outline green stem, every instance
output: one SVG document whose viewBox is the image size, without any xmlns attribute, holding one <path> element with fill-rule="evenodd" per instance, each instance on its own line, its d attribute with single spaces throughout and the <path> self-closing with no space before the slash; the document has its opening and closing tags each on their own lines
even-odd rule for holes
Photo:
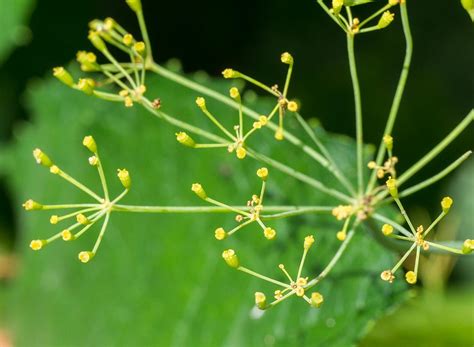
<svg viewBox="0 0 474 347">
<path fill-rule="evenodd" d="M 404 91 L 408 75 L 412 57 L 413 47 L 413 43 L 409 23 L 406 5 L 406 1 L 400 4 L 400 9 L 403 29 L 406 45 L 405 55 L 400 76 L 386 125 L 383 133 L 376 158 L 376 162 L 377 166 L 380 166 L 384 158 L 385 150 L 385 145 L 383 139 L 384 135 L 392 133 L 393 128 L 398 112 L 400 104 Z M 371 175 L 369 181 L 366 191 L 366 195 L 373 189 L 376 182 L 376 170 L 374 170 Z"/>
<path fill-rule="evenodd" d="M 285 288 L 289 288 L 291 287 L 287 284 L 273 279 L 266 276 L 260 274 L 244 267 L 240 266 L 236 269 L 238 270 L 246 273 L 261 279 L 277 285 L 281 286 Z"/>
<path fill-rule="evenodd" d="M 455 161 L 443 170 L 430 178 L 423 181 L 399 193 L 400 198 L 406 197 L 431 185 L 440 180 L 456 169 L 459 166 L 472 154 L 472 151 L 468 151 Z"/>
<path fill-rule="evenodd" d="M 152 48 L 149 37 L 145 21 L 144 19 L 143 10 L 141 10 L 136 13 L 139 24 L 139 25 L 143 39 L 145 43 L 146 49 L 146 64 L 149 65 L 153 64 L 153 59 Z"/>
<path fill-rule="evenodd" d="M 337 263 L 351 241 L 354 234 L 356 225 L 354 225 L 347 235 L 345 240 L 341 244 L 338 249 L 336 253 L 328 264 L 320 274 L 309 282 L 305 289 L 306 290 L 311 288 L 317 284 L 323 279 L 327 276 Z"/>
<path fill-rule="evenodd" d="M 298 112 L 294 113 L 297 120 L 304 130 L 320 150 L 326 159 L 329 161 L 330 165 L 328 168 L 333 174 L 346 188 L 354 197 L 356 194 L 351 184 L 345 176 L 344 176 L 328 151 L 321 141 L 317 138 L 313 130 L 301 115 Z"/>
<path fill-rule="evenodd" d="M 356 129 L 357 155 L 357 169 L 358 189 L 359 195 L 362 195 L 363 189 L 363 181 L 364 183 L 363 174 L 363 134 L 362 111 L 360 89 L 357 72 L 356 65 L 354 50 L 354 35 L 348 32 L 347 37 L 347 47 L 349 60 L 350 72 L 352 81 L 354 96 L 355 107 Z"/>
<path fill-rule="evenodd" d="M 351 204 L 353 203 L 353 199 L 337 190 L 330 188 L 326 187 L 323 183 L 304 174 L 292 168 L 269 157 L 255 152 L 248 147 L 248 155 L 260 161 L 268 164 L 289 175 L 319 190 L 340 200 Z"/>
<path fill-rule="evenodd" d="M 347 33 L 347 28 L 345 28 L 343 24 L 339 21 L 337 17 L 332 14 L 328 7 L 324 4 L 323 0 L 317 0 L 318 3 L 328 15 L 337 25 L 341 27 L 343 31 Z"/>
<path fill-rule="evenodd" d="M 366 19 L 359 24 L 359 28 L 361 28 L 366 24 L 383 13 L 384 12 L 392 7 L 392 5 L 388 4 L 386 5 L 374 13 Z"/>
</svg>

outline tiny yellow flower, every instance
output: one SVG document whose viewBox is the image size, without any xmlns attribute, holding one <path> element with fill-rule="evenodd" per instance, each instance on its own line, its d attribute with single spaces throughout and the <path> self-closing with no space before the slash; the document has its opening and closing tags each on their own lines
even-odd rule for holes
<svg viewBox="0 0 474 347">
<path fill-rule="evenodd" d="M 474 240 L 468 239 L 466 239 L 463 244 L 462 250 L 463 254 L 471 254 L 474 249 Z"/>
<path fill-rule="evenodd" d="M 92 95 L 94 90 L 94 84 L 92 80 L 88 79 L 80 78 L 77 84 L 77 89 L 78 89 L 88 95 Z"/>
<path fill-rule="evenodd" d="M 417 282 L 417 278 L 416 274 L 412 271 L 408 271 L 405 275 L 406 281 L 410 284 L 415 284 Z"/>
<path fill-rule="evenodd" d="M 269 172 L 267 168 L 265 167 L 261 167 L 263 168 L 258 169 L 256 173 L 259 178 L 260 178 L 264 181 L 266 181 L 268 177 Z"/>
<path fill-rule="evenodd" d="M 236 71 L 232 69 L 228 68 L 223 71 L 222 72 L 223 77 L 227 79 L 231 78 L 235 78 L 239 77 L 239 73 Z"/>
<path fill-rule="evenodd" d="M 386 181 L 386 185 L 389 191 L 389 192 L 393 198 L 398 198 L 398 194 L 397 183 L 396 179 L 389 177 L 390 178 Z"/>
<path fill-rule="evenodd" d="M 83 263 L 87 263 L 93 258 L 95 254 L 92 252 L 87 251 L 83 251 L 78 254 L 78 259 Z"/>
<path fill-rule="evenodd" d="M 195 183 L 193 184 L 192 185 L 191 190 L 199 197 L 204 200 L 207 199 L 207 195 L 200 183 Z"/>
<path fill-rule="evenodd" d="M 284 52 L 281 56 L 281 61 L 282 63 L 290 65 L 293 64 L 294 60 L 291 54 L 287 52 Z"/>
<path fill-rule="evenodd" d="M 232 87 L 229 92 L 231 98 L 236 99 L 240 98 L 240 94 L 238 89 L 236 87 Z"/>
<path fill-rule="evenodd" d="M 266 227 L 264 231 L 264 235 L 266 239 L 271 240 L 275 239 L 276 235 L 276 231 L 273 229 L 269 227 Z"/>
<path fill-rule="evenodd" d="M 380 274 L 382 280 L 387 281 L 390 283 L 392 283 L 395 277 L 394 276 L 390 270 L 386 270 L 382 272 L 381 275 Z"/>
<path fill-rule="evenodd" d="M 129 95 L 129 91 L 124 89 L 122 89 L 119 93 L 120 96 L 125 97 Z"/>
<path fill-rule="evenodd" d="M 343 0 L 332 0 L 332 6 L 333 14 L 337 16 L 340 12 L 344 3 Z"/>
<path fill-rule="evenodd" d="M 227 233 L 225 231 L 222 227 L 220 227 L 215 230 L 215 238 L 218 240 L 223 240 L 227 237 Z"/>
<path fill-rule="evenodd" d="M 130 46 L 133 42 L 133 37 L 132 35 L 128 33 L 123 36 L 122 41 L 125 45 Z"/>
<path fill-rule="evenodd" d="M 305 292 L 304 290 L 305 289 L 299 286 L 295 289 L 295 294 L 299 297 L 303 297 Z"/>
<path fill-rule="evenodd" d="M 388 3 L 390 6 L 394 6 L 398 4 L 400 1 L 401 0 L 389 0 Z"/>
<path fill-rule="evenodd" d="M 241 147 L 238 147 L 236 151 L 236 155 L 238 159 L 244 159 L 246 157 L 247 153 L 246 149 L 240 146 Z"/>
<path fill-rule="evenodd" d="M 392 13 L 389 11 L 385 11 L 382 15 L 377 25 L 380 29 L 387 27 L 394 19 L 394 13 Z"/>
<path fill-rule="evenodd" d="M 367 166 L 368 166 L 369 169 L 374 169 L 376 166 L 376 162 L 374 161 L 370 161 Z"/>
<path fill-rule="evenodd" d="M 268 122 L 268 118 L 266 116 L 262 115 L 260 116 L 259 117 L 259 122 L 263 125 L 261 126 L 265 126 Z"/>
<path fill-rule="evenodd" d="M 42 247 L 46 245 L 47 243 L 47 241 L 45 240 L 32 240 L 30 243 L 30 248 L 35 251 L 42 249 Z"/>
<path fill-rule="evenodd" d="M 81 213 L 80 215 L 79 213 L 76 217 L 77 222 L 83 225 L 87 225 L 91 223 L 91 222 L 85 215 Z"/>
<path fill-rule="evenodd" d="M 266 297 L 263 293 L 259 292 L 256 292 L 255 295 L 255 302 L 257 307 L 262 310 L 265 309 L 266 305 Z"/>
<path fill-rule="evenodd" d="M 33 155 L 37 163 L 44 166 L 49 167 L 51 167 L 53 164 L 49 157 L 43 152 L 38 148 L 37 148 L 33 151 Z"/>
<path fill-rule="evenodd" d="M 336 217 L 337 220 L 342 220 L 347 218 L 352 214 L 353 210 L 352 206 L 350 205 L 339 205 L 332 210 L 332 215 Z"/>
<path fill-rule="evenodd" d="M 260 129 L 262 127 L 262 123 L 260 121 L 257 121 L 253 122 L 253 128 L 258 129 Z"/>
<path fill-rule="evenodd" d="M 97 31 L 91 30 L 89 33 L 88 38 L 94 47 L 98 50 L 102 52 L 106 51 L 107 49 L 105 43 L 102 39 Z"/>
<path fill-rule="evenodd" d="M 133 107 L 133 100 L 130 96 L 126 96 L 124 99 L 124 103 L 125 107 L 129 108 L 132 107 Z"/>
<path fill-rule="evenodd" d="M 288 101 L 287 107 L 289 111 L 293 112 L 297 112 L 298 108 L 298 106 L 296 102 L 294 101 L 290 101 L 289 103 Z"/>
<path fill-rule="evenodd" d="M 382 227 L 382 233 L 386 236 L 390 235 L 391 234 L 392 234 L 394 229 L 392 225 L 386 224 L 385 223 Z"/>
<path fill-rule="evenodd" d="M 134 12 L 140 12 L 142 11 L 142 7 L 141 0 L 126 0 L 126 2 L 129 6 Z"/>
<path fill-rule="evenodd" d="M 144 42 L 140 41 L 134 44 L 133 48 L 137 53 L 142 54 L 145 50 L 146 47 Z"/>
<path fill-rule="evenodd" d="M 31 199 L 30 199 L 21 205 L 27 211 L 37 210 L 41 210 L 43 209 L 43 205 Z"/>
<path fill-rule="evenodd" d="M 383 137 L 383 141 L 387 149 L 390 151 L 393 149 L 393 137 L 387 134 Z"/>
<path fill-rule="evenodd" d="M 322 304 L 324 302 L 324 298 L 323 295 L 318 292 L 313 292 L 311 295 L 311 306 L 317 308 L 319 308 Z"/>
<path fill-rule="evenodd" d="M 444 197 L 441 202 L 441 206 L 444 213 L 448 213 L 453 203 L 453 199 L 450 197 Z"/>
<path fill-rule="evenodd" d="M 90 164 L 92 166 L 97 166 L 99 162 L 98 156 L 97 158 L 95 155 L 88 158 L 89 165 Z"/>
<path fill-rule="evenodd" d="M 50 223 L 54 225 L 58 223 L 59 221 L 59 217 L 56 215 L 52 215 L 50 218 Z"/>
<path fill-rule="evenodd" d="M 204 98 L 202 97 L 197 97 L 196 99 L 196 103 L 198 107 L 202 109 L 206 109 L 206 102 Z"/>
<path fill-rule="evenodd" d="M 304 240 L 304 248 L 305 250 L 309 250 L 310 247 L 314 244 L 315 240 L 313 235 L 308 235 L 310 236 L 306 236 Z"/>
<path fill-rule="evenodd" d="M 195 146 L 196 145 L 194 140 L 185 132 L 179 132 L 175 134 L 176 136 L 177 141 L 182 144 L 189 147 L 194 148 Z"/>
<path fill-rule="evenodd" d="M 234 268 L 238 268 L 239 266 L 239 261 L 237 256 L 234 250 L 230 249 L 223 251 L 222 256 L 223 258 L 230 267 Z"/>
<path fill-rule="evenodd" d="M 70 241 L 74 239 L 74 235 L 72 234 L 70 230 L 66 229 L 61 232 L 62 239 L 65 241 Z"/>
<path fill-rule="evenodd" d="M 53 164 L 50 168 L 50 172 L 53 174 L 59 174 L 61 170 L 60 170 L 58 166 L 54 165 Z"/>
<path fill-rule="evenodd" d="M 94 153 L 97 153 L 97 145 L 93 137 L 91 136 L 85 136 L 83 140 L 83 145 L 90 151 Z"/>
<path fill-rule="evenodd" d="M 69 74 L 67 70 L 66 70 L 62 67 L 57 67 L 53 68 L 53 73 L 54 77 L 55 77 L 63 83 L 70 87 L 72 87 L 74 83 L 72 76 Z"/>
<path fill-rule="evenodd" d="M 274 135 L 275 139 L 280 141 L 284 139 L 283 130 L 284 129 L 278 128 Z"/>
<path fill-rule="evenodd" d="M 345 231 L 339 231 L 336 235 L 337 239 L 340 241 L 344 241 L 346 239 L 346 235 L 347 236 Z"/>
<path fill-rule="evenodd" d="M 129 172 L 125 169 L 118 169 L 117 171 L 117 175 L 124 188 L 128 190 L 131 186 L 131 178 Z"/>
</svg>

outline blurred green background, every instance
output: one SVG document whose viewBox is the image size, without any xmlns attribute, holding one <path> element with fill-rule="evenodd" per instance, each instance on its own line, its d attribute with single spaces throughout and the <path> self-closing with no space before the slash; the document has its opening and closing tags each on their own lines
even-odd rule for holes
<svg viewBox="0 0 474 347">
<path fill-rule="evenodd" d="M 80 141 L 85 131 L 96 131 L 104 140 L 104 151 L 115 157 L 114 165 L 136 165 L 144 183 L 157 184 L 152 172 L 143 172 L 135 162 L 153 160 L 151 154 L 140 154 L 140 144 L 130 128 L 149 133 L 143 143 L 166 147 L 165 155 L 158 150 L 156 169 L 163 171 L 161 162 L 174 166 L 174 150 L 202 180 L 209 168 L 191 158 L 188 152 L 172 148 L 174 140 L 155 140 L 154 125 L 163 136 L 174 131 L 146 115 L 132 117 L 118 107 L 91 100 L 58 86 L 56 82 L 42 82 L 53 66 L 65 64 L 73 58 L 77 50 L 90 48 L 86 37 L 88 20 L 112 16 L 132 32 L 138 32 L 134 16 L 122 1 L 84 1 L 67 4 L 57 1 L 0 0 L 0 97 L 0 153 L 9 151 L 0 161 L 6 169 L 0 169 L 0 276 L 0 337 L 13 334 L 12 321 L 22 328 L 37 325 L 43 315 L 45 333 L 36 342 L 24 331 L 16 338 L 21 345 L 58 344 L 61 339 L 54 339 L 54 324 L 81 324 L 76 317 L 88 317 L 88 313 L 71 311 L 64 319 L 69 300 L 80 301 L 91 300 L 90 306 L 100 311 L 100 300 L 106 293 L 94 297 L 85 287 L 75 294 L 76 286 L 87 286 L 87 281 L 104 281 L 100 271 L 111 271 L 118 284 L 123 278 L 114 256 L 119 257 L 126 241 L 117 239 L 116 255 L 107 245 L 101 250 L 111 258 L 92 270 L 73 264 L 75 252 L 65 246 L 48 248 L 49 256 L 33 254 L 27 250 L 28 238 L 53 233 L 46 216 L 25 216 L 18 204 L 36 192 L 38 200 L 50 198 L 48 191 L 60 188 L 30 160 L 32 146 L 45 146 L 52 155 L 76 170 L 85 165 L 75 163 L 82 155 Z M 270 84 L 279 82 L 284 71 L 278 58 L 283 50 L 293 52 L 296 62 L 291 94 L 300 100 L 304 117 L 316 117 L 327 131 L 352 136 L 354 130 L 352 93 L 349 76 L 344 36 L 313 1 L 290 2 L 279 0 L 269 4 L 262 1 L 163 2 L 143 1 L 156 59 L 160 64 L 177 57 L 186 73 L 201 71 L 217 77 L 225 67 L 234 67 Z M 473 24 L 457 1 L 408 3 L 415 49 L 409 80 L 394 133 L 400 171 L 408 167 L 450 131 L 472 108 L 474 92 L 472 65 L 474 58 Z M 415 298 L 377 323 L 362 345 L 472 346 L 474 342 L 473 262 L 470 258 L 457 265 L 452 275 L 450 261 L 440 257 L 427 263 L 423 292 L 415 288 Z M 398 12 L 395 21 L 387 30 L 362 36 L 355 43 L 363 100 L 366 143 L 378 143 L 398 78 L 404 51 L 404 44 Z M 134 295 L 146 297 L 149 302 L 129 299 L 121 305 L 119 301 L 105 300 L 109 305 L 120 305 L 120 310 L 108 313 L 115 316 L 115 323 L 108 325 L 106 318 L 96 318 L 101 328 L 90 334 L 106 345 L 119 341 L 100 331 L 121 327 L 161 299 L 160 295 L 140 286 L 150 280 L 153 290 L 170 290 L 170 282 L 163 275 L 178 276 L 179 255 L 193 250 L 192 245 L 178 247 L 171 238 L 168 245 L 156 246 L 157 257 L 152 248 L 138 258 L 141 248 L 159 239 L 137 239 L 126 249 L 134 255 L 125 271 L 141 268 Z M 423 222 L 437 215 L 439 199 L 446 194 L 453 195 L 458 211 L 443 224 L 440 231 L 447 237 L 464 238 L 473 236 L 473 165 L 470 161 L 445 180 L 406 200 L 409 211 Z M 472 126 L 415 178 L 420 180 L 440 170 L 472 146 Z M 158 175 L 172 183 L 163 196 L 187 197 L 187 184 L 196 177 L 190 174 L 181 178 L 171 169 Z M 113 230 L 125 234 L 122 226 L 142 223 L 166 225 L 159 217 L 120 216 L 106 236 L 112 238 Z M 223 291 L 220 285 L 202 285 L 203 281 L 213 281 L 229 270 L 219 268 L 217 277 L 203 278 L 200 271 L 181 295 L 187 298 L 190 290 Z M 238 182 L 245 187 L 238 197 L 242 199 L 252 191 L 253 178 L 238 181 L 224 177 L 213 185 L 217 192 L 226 184 L 228 197 L 233 197 L 232 185 Z M 193 96 L 156 80 L 157 95 L 167 95 L 192 104 Z M 213 257 L 221 249 L 211 240 L 202 241 L 199 260 L 214 268 Z M 193 199 L 163 201 L 148 192 L 142 184 L 143 193 L 134 195 L 135 203 L 195 203 Z M 164 320 L 158 316 L 174 310 L 170 307 L 160 307 L 139 319 L 140 325 Z M 135 334 L 151 338 L 136 340 L 145 345 L 172 345 L 153 338 L 153 327 L 144 328 Z M 380 6 L 376 3 L 356 9 L 361 16 Z M 176 308 L 176 322 L 189 329 L 188 321 Z M 286 203 L 284 186 L 280 186 L 274 201 Z M 63 345 L 81 345 L 78 335 L 72 334 Z M 63 298 L 37 296 L 66 291 L 72 296 Z M 74 196 L 67 190 L 54 192 L 57 199 Z M 222 343 L 223 339 L 209 340 L 203 337 L 196 340 L 211 345 Z M 211 168 L 227 172 L 226 157 L 219 157 L 223 164 Z M 124 344 L 131 343 L 133 334 L 122 330 Z M 195 217 L 187 217 L 181 226 L 196 225 Z M 165 217 L 172 233 L 179 233 L 170 217 Z M 221 314 L 217 310 L 205 315 L 210 322 Z M 190 340 L 181 340 L 174 336 L 174 345 L 189 345 Z M 217 221 L 203 222 L 202 229 L 213 228 Z M 235 169 L 234 178 L 248 171 L 245 167 Z M 49 300 L 63 300 L 54 308 L 48 309 Z M 151 269 L 141 264 L 153 261 L 161 263 Z M 184 106 L 176 106 L 176 112 L 193 112 Z M 39 274 L 46 268 L 42 278 L 27 278 L 29 274 Z M 248 289 L 239 296 L 251 302 Z M 390 304 L 384 303 L 378 310 L 383 313 Z M 73 269 L 74 279 L 67 276 L 67 269 Z M 190 331 L 187 336 L 195 338 L 200 333 Z M 337 138 L 345 146 L 352 146 L 348 141 Z M 299 202 L 297 194 L 286 199 Z M 35 288 L 35 279 L 45 285 Z M 246 289 L 245 279 L 237 278 Z M 143 233 L 138 226 L 132 233 Z M 115 114 L 124 114 L 119 122 Z M 79 310 L 81 304 L 69 305 Z M 203 230 L 194 230 L 198 237 Z M 235 274 L 228 281 L 237 281 Z M 295 225 L 284 225 L 288 230 Z"/>
</svg>

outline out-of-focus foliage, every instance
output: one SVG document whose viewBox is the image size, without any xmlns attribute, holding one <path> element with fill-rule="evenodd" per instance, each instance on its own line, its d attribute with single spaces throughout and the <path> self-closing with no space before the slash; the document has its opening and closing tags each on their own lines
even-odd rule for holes
<svg viewBox="0 0 474 347">
<path fill-rule="evenodd" d="M 291 346 L 313 344 L 320 346 L 349 346 L 361 338 L 374 320 L 396 304 L 405 295 L 402 280 L 391 286 L 379 279 L 380 271 L 394 264 L 395 256 L 382 248 L 363 229 L 359 230 L 349 248 L 330 276 L 314 289 L 324 294 L 325 301 L 321 309 L 312 309 L 302 300 L 294 297 L 256 319 L 252 312 L 254 291 L 264 291 L 270 298 L 275 288 L 227 267 L 221 258 L 222 249 L 233 247 L 244 265 L 268 275 L 280 276 L 277 264 L 283 263 L 289 268 L 296 268 L 301 255 L 303 236 L 315 233 L 316 243 L 308 257 L 304 274 L 317 275 L 333 255 L 340 243 L 334 235 L 342 227 L 331 218 L 300 217 L 271 224 L 278 230 L 278 239 L 272 243 L 265 239 L 258 228 L 245 229 L 229 240 L 217 242 L 212 234 L 215 227 L 233 225 L 233 215 L 114 215 L 98 254 L 90 264 L 84 265 L 77 260 L 77 252 L 91 248 L 99 230 L 93 229 L 84 237 L 72 243 L 56 242 L 37 253 L 28 249 L 29 239 L 48 237 L 63 227 L 48 225 L 49 215 L 42 212 L 30 214 L 20 210 L 21 202 L 30 197 L 44 203 L 86 202 L 88 198 L 34 163 L 30 151 L 38 145 L 67 172 L 98 189 L 99 185 L 95 170 L 86 163 L 88 154 L 81 144 L 82 136 L 92 134 L 97 139 L 112 192 L 119 193 L 120 183 L 114 181 L 115 169 L 125 167 L 131 172 L 133 183 L 132 191 L 123 202 L 128 204 L 175 205 L 201 204 L 190 190 L 191 182 L 200 181 L 209 195 L 230 203 L 241 204 L 260 188 L 255 172 L 260 165 L 251 159 L 240 161 L 225 151 L 201 151 L 185 148 L 176 143 L 174 133 L 178 130 L 156 119 L 138 106 L 132 109 L 87 97 L 50 80 L 34 84 L 28 93 L 33 124 L 26 125 L 18 132 L 4 164 L 10 187 L 14 193 L 20 224 L 20 241 L 21 270 L 8 292 L 7 317 L 19 346 L 73 345 L 250 346 Z M 164 111 L 209 129 L 214 129 L 193 104 L 196 94 L 163 79 L 154 78 L 150 82 L 148 95 L 162 98 Z M 334 201 L 271 169 L 266 204 L 301 204 L 332 205 Z M 273 140 L 273 134 L 263 131 L 251 145 L 332 185 L 336 184 L 329 174 L 291 147 Z M 325 134 L 319 127 L 320 134 L 330 150 L 346 171 L 353 167 L 354 142 L 344 137 Z M 236 112 L 209 100 L 208 107 L 229 125 L 236 121 Z M 272 105 L 264 100 L 250 105 L 263 113 Z M 230 84 L 208 81 L 212 86 L 225 92 Z M 287 125 L 295 132 L 295 125 L 288 116 Z"/>
<path fill-rule="evenodd" d="M 0 23 L 1 27 L 0 34 L 0 65 L 15 46 L 21 45 L 29 40 L 31 34 L 25 23 L 31 11 L 31 8 L 34 3 L 34 0 L 0 0 Z"/>
</svg>

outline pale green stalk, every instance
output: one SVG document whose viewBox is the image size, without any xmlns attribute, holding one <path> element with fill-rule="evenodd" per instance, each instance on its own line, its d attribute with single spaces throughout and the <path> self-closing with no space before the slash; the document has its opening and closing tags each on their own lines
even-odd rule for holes
<svg viewBox="0 0 474 347">
<path fill-rule="evenodd" d="M 405 2 L 400 5 L 400 10 L 404 35 L 406 44 L 405 56 L 398 84 L 384 131 L 379 147 L 376 159 L 377 166 L 380 166 L 384 158 L 385 150 L 385 145 L 383 139 L 384 135 L 392 133 L 393 127 L 396 119 L 408 76 L 413 50 L 413 43 L 410 28 L 406 5 Z M 366 194 L 370 193 L 376 183 L 376 171 L 373 170 L 368 183 L 366 191 Z"/>
<path fill-rule="evenodd" d="M 323 9 L 334 22 L 340 27 L 341 27 L 344 32 L 347 32 L 347 27 L 346 29 L 342 23 L 331 13 L 328 7 L 324 4 L 323 0 L 317 0 L 317 2 Z"/>
<path fill-rule="evenodd" d="M 306 290 L 311 288 L 317 284 L 323 279 L 327 276 L 337 263 L 351 241 L 354 234 L 355 229 L 356 225 L 355 224 L 351 230 L 348 233 L 345 240 L 341 244 L 338 249 L 336 253 L 328 264 L 320 274 L 309 282 L 305 289 Z"/>
<path fill-rule="evenodd" d="M 351 78 L 353 87 L 355 108 L 356 128 L 357 157 L 357 169 L 358 191 L 359 195 L 362 195 L 363 191 L 363 181 L 364 183 L 363 174 L 363 134 L 362 111 L 361 98 L 360 93 L 360 89 L 357 72 L 354 50 L 354 35 L 348 32 L 347 37 L 347 46 L 350 70 Z"/>
<path fill-rule="evenodd" d="M 292 288 L 287 284 L 260 274 L 244 267 L 240 266 L 236 269 L 238 270 L 246 273 L 266 281 L 283 287 L 286 288 Z"/>
</svg>

